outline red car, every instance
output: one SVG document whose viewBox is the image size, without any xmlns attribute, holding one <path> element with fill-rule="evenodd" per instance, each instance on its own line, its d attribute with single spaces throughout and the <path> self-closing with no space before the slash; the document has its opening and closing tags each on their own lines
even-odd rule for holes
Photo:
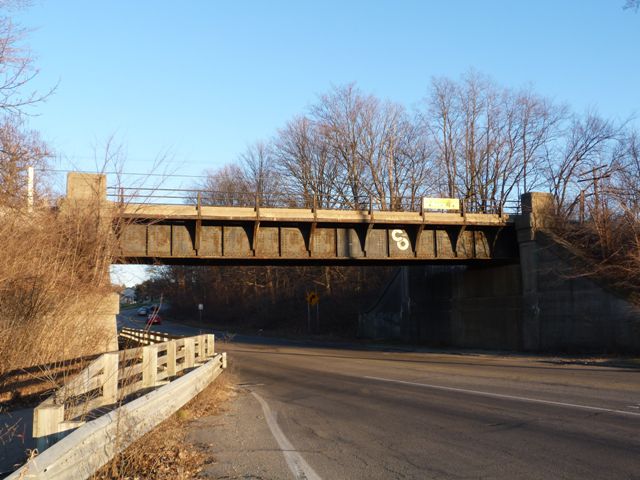
<svg viewBox="0 0 640 480">
<path fill-rule="evenodd" d="M 157 310 L 155 310 L 148 314 L 146 324 L 148 325 L 161 324 L 162 322 L 161 316 L 159 314 Z"/>
</svg>

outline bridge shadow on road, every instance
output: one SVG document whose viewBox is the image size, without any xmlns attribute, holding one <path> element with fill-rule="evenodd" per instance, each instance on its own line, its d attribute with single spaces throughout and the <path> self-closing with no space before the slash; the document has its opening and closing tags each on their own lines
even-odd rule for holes
<svg viewBox="0 0 640 480">
<path fill-rule="evenodd" d="M 273 356 L 294 356 L 375 361 L 458 366 L 476 366 L 481 365 L 493 368 L 506 369 L 557 370 L 559 366 L 575 365 L 575 368 L 568 366 L 563 371 L 572 370 L 602 372 L 604 368 L 618 369 L 627 371 L 630 369 L 640 373 L 640 363 L 632 359 L 582 359 L 566 357 L 564 358 L 526 355 L 510 354 L 490 352 L 434 350 L 418 352 L 400 352 L 393 350 L 348 347 L 341 349 L 331 346 L 295 344 L 273 344 L 258 342 L 248 342 L 242 341 L 229 343 L 239 345 L 244 343 L 261 347 L 289 347 L 292 351 L 277 351 L 266 349 L 244 349 L 231 346 L 230 353 L 234 352 Z M 479 360 L 494 355 L 500 355 L 489 362 L 472 361 L 473 356 Z M 364 352 L 372 352 L 372 355 L 354 355 L 347 352 Z M 525 364 L 522 360 L 535 361 L 535 365 Z M 449 361 L 442 356 L 456 356 Z M 504 363 L 505 360 L 513 360 L 513 363 Z M 294 351 L 306 348 L 310 351 Z M 345 354 L 340 354 L 338 350 L 344 350 Z M 461 360 L 468 357 L 469 361 Z M 321 350 L 331 350 L 325 353 Z"/>
</svg>

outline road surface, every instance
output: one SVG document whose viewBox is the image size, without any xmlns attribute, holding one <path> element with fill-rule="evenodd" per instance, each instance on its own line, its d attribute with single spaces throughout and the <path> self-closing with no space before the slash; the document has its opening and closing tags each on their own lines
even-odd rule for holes
<svg viewBox="0 0 640 480">
<path fill-rule="evenodd" d="M 239 385 L 239 394 L 225 415 L 200 420 L 193 425 L 189 438 L 203 448 L 211 448 L 218 462 L 209 465 L 204 473 L 212 478 L 389 479 L 640 479 L 640 364 L 603 361 L 587 362 L 560 358 L 474 353 L 404 352 L 349 348 L 333 348 L 291 343 L 263 343 L 258 339 L 236 337 L 229 343 L 216 345 L 229 353 L 231 378 Z M 167 324 L 163 329 L 189 328 Z"/>
</svg>

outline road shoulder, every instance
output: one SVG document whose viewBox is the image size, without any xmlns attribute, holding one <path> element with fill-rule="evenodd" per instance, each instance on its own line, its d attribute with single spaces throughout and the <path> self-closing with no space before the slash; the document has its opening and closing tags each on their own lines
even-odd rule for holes
<svg viewBox="0 0 640 480">
<path fill-rule="evenodd" d="M 257 399 L 246 388 L 238 387 L 236 391 L 237 395 L 229 404 L 229 409 L 217 415 L 205 417 L 195 420 L 190 426 L 187 440 L 198 448 L 207 451 L 215 460 L 200 473 L 202 478 L 283 479 L 290 479 L 291 475 L 282 453 L 265 420 L 262 408 Z"/>
</svg>

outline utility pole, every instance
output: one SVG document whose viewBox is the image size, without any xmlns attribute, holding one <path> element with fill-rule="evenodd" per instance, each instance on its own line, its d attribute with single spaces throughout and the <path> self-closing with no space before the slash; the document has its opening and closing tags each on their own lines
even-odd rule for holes
<svg viewBox="0 0 640 480">
<path fill-rule="evenodd" d="M 594 205 L 592 219 L 597 232 L 599 233 L 601 239 L 600 244 L 601 252 L 604 257 L 609 254 L 609 248 L 611 244 L 610 239 L 610 234 L 608 224 L 608 219 L 606 215 L 606 211 L 602 212 L 602 217 L 600 214 L 600 204 L 599 187 L 598 182 L 611 176 L 613 170 L 610 169 L 600 172 L 610 166 L 608 164 L 604 164 L 586 171 L 581 175 L 585 176 L 590 173 L 592 177 L 578 180 L 580 182 L 590 181 L 593 185 L 593 189 Z"/>
<path fill-rule="evenodd" d="M 593 186 L 594 206 L 594 211 L 593 218 L 597 221 L 599 218 L 599 189 L 598 182 L 603 179 L 611 177 L 611 171 L 606 171 L 600 174 L 596 174 L 610 165 L 604 164 L 593 168 L 584 172 L 581 176 L 586 176 L 587 174 L 591 174 L 591 178 L 587 178 L 579 179 L 578 182 L 591 182 Z M 582 190 L 580 196 L 581 207 L 584 203 L 584 190 Z M 583 214 L 581 211 L 581 217 Z"/>
<path fill-rule="evenodd" d="M 27 206 L 28 212 L 32 212 L 34 203 L 34 167 L 30 165 L 27 169 Z"/>
<path fill-rule="evenodd" d="M 595 217 L 599 219 L 598 211 L 599 207 L 598 186 L 598 182 L 599 178 L 596 175 L 596 170 L 595 168 L 591 170 L 592 176 L 594 195 L 594 209 Z"/>
</svg>

